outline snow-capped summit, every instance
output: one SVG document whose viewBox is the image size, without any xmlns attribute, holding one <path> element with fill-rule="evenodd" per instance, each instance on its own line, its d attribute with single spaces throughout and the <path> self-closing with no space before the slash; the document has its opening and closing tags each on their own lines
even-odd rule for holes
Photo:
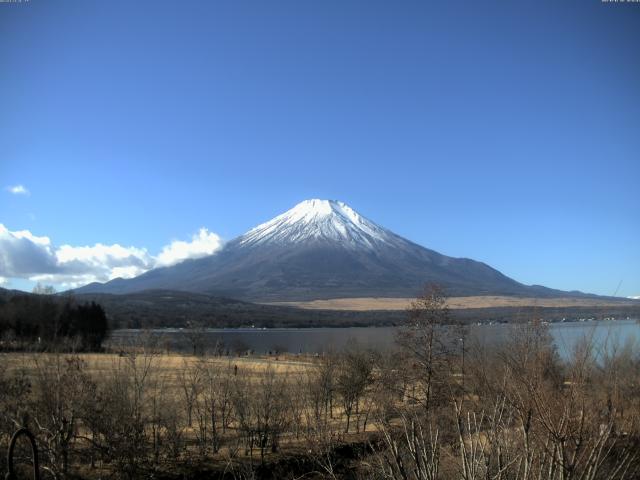
<svg viewBox="0 0 640 480">
<path fill-rule="evenodd" d="M 445 287 L 450 295 L 512 295 L 529 296 L 567 294 L 520 284 L 487 265 L 470 259 L 449 257 L 411 242 L 365 218 L 347 205 L 339 201 L 314 199 L 301 202 L 286 212 L 230 241 L 216 254 L 149 271 L 136 278 L 86 286 L 79 292 L 128 293 L 150 289 L 184 290 L 255 301 L 286 301 L 354 297 L 414 297 L 426 282 L 435 282 Z"/>
<path fill-rule="evenodd" d="M 392 241 L 395 235 L 362 216 L 343 202 L 332 200 L 311 199 L 303 201 L 284 213 L 250 230 L 239 239 L 240 245 L 251 246 L 269 244 L 285 245 L 313 241 L 318 242 L 327 241 L 334 242 L 338 241 L 347 247 L 356 248 L 372 248 L 379 243 Z"/>
</svg>

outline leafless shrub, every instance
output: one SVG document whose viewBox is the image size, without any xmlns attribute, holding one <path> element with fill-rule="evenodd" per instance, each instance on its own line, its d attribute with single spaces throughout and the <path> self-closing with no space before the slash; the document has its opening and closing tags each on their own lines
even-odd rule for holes
<svg viewBox="0 0 640 480">
<path fill-rule="evenodd" d="M 449 357 L 446 350 L 442 331 L 442 326 L 450 322 L 449 310 L 446 304 L 446 297 L 443 290 L 438 285 L 427 285 L 423 293 L 412 302 L 407 312 L 408 316 L 406 324 L 400 331 L 397 338 L 397 342 L 404 350 L 410 363 L 407 373 L 412 387 L 411 400 L 422 405 L 427 412 L 434 402 L 442 403 L 447 393 L 446 384 L 447 361 Z"/>
<path fill-rule="evenodd" d="M 244 439 L 247 453 L 251 456 L 254 448 L 259 450 L 261 463 L 264 463 L 265 454 L 269 445 L 274 453 L 278 450 L 280 437 L 287 426 L 289 401 L 286 375 L 277 376 L 272 367 L 268 366 L 266 370 L 253 385 L 248 378 L 235 377 L 233 395 L 232 399 L 237 422 Z"/>
<path fill-rule="evenodd" d="M 352 346 L 340 355 L 336 374 L 335 387 L 337 392 L 340 396 L 344 413 L 346 417 L 345 433 L 349 432 L 352 416 L 355 412 L 356 418 L 356 430 L 359 431 L 359 419 L 361 399 L 364 395 L 366 390 L 372 382 L 373 361 L 371 353 Z"/>
<path fill-rule="evenodd" d="M 77 356 L 64 356 L 60 354 L 55 354 L 50 356 L 34 357 L 35 371 L 31 413 L 36 434 L 40 440 L 41 456 L 41 461 L 46 462 L 53 471 L 63 475 L 68 472 L 72 443 L 76 440 L 79 424 L 84 406 L 95 391 L 95 385 L 85 371 L 86 364 Z"/>
<path fill-rule="evenodd" d="M 85 420 L 91 433 L 91 441 L 105 463 L 113 465 L 114 471 L 120 476 L 127 478 L 135 478 L 149 463 L 150 444 L 148 440 L 147 425 L 153 422 L 162 424 L 158 419 L 152 417 L 153 407 L 152 397 L 150 397 L 155 353 L 147 352 L 140 355 L 133 353 L 122 356 L 115 360 L 109 373 L 99 384 L 92 410 L 88 412 Z"/>
</svg>

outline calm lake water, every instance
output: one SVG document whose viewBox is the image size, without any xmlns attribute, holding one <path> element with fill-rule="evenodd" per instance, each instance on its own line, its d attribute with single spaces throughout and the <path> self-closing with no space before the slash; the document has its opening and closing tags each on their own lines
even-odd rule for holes
<svg viewBox="0 0 640 480">
<path fill-rule="evenodd" d="M 150 337 L 163 348 L 178 351 L 190 351 L 195 343 L 199 349 L 211 352 L 217 350 L 230 353 L 250 350 L 256 354 L 266 354 L 271 352 L 316 353 L 342 349 L 353 341 L 364 348 L 385 349 L 395 348 L 396 327 L 359 327 L 361 328 L 256 329 L 252 328 L 238 329 L 209 329 L 202 331 L 191 331 L 184 329 L 161 329 L 148 331 L 136 330 L 115 330 L 108 342 L 112 348 L 137 342 Z M 638 349 L 640 345 L 640 323 L 635 320 L 616 320 L 555 323 L 549 325 L 549 330 L 561 355 L 565 357 L 569 355 L 577 343 L 590 338 L 598 348 L 624 347 Z M 496 325 L 476 325 L 469 327 L 469 342 L 498 343 L 509 335 L 513 326 L 504 324 Z"/>
</svg>

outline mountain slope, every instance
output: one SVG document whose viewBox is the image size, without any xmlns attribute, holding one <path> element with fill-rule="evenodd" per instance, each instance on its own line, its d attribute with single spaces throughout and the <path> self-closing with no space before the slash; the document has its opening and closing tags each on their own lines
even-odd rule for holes
<svg viewBox="0 0 640 480">
<path fill-rule="evenodd" d="M 567 293 L 539 287 L 525 286 L 483 263 L 469 259 L 448 257 L 409 241 L 363 217 L 342 202 L 322 200 L 307 200 L 281 215 L 256 227 L 225 245 L 221 251 L 211 256 L 195 260 L 189 260 L 174 266 L 155 269 L 133 279 L 117 279 L 105 284 L 89 284 L 77 292 L 128 293 L 150 289 L 171 289 L 227 296 L 255 301 L 282 301 L 356 297 L 414 297 L 426 282 L 435 282 L 444 286 L 450 295 L 512 295 L 553 296 Z"/>
</svg>

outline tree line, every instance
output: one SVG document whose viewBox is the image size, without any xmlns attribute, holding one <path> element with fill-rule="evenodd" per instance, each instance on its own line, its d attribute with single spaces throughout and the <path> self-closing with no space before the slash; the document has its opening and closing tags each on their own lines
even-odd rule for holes
<svg viewBox="0 0 640 480">
<path fill-rule="evenodd" d="M 64 348 L 79 351 L 99 351 L 109 331 L 109 326 L 105 312 L 101 305 L 94 302 L 79 303 L 71 296 L 57 296 L 51 288 L 37 286 L 33 294 L 16 294 L 0 299 L 0 350 L 28 349 L 45 350 L 53 348 Z"/>
</svg>

